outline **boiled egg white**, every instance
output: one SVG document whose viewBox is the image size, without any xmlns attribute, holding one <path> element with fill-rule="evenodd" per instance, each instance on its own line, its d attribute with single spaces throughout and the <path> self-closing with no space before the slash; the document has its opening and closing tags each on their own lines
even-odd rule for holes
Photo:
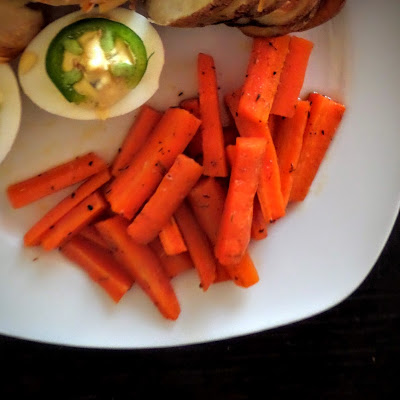
<svg viewBox="0 0 400 400">
<path fill-rule="evenodd" d="M 17 80 L 13 70 L 8 64 L 0 64 L 0 161 L 1 163 L 12 147 L 13 144 L 19 130 L 21 117 L 21 101 L 19 88 Z"/>
<path fill-rule="evenodd" d="M 157 32 L 148 20 L 140 14 L 127 9 L 117 8 L 104 15 L 100 15 L 95 12 L 87 13 L 77 12 L 71 13 L 51 23 L 38 34 L 27 47 L 21 57 L 18 74 L 21 86 L 24 92 L 36 105 L 50 113 L 71 119 L 84 120 L 104 119 L 122 115 L 138 108 L 153 96 L 159 86 L 159 80 L 164 63 L 164 50 L 162 42 Z M 139 84 L 115 104 L 106 110 L 106 115 L 102 115 L 96 110 L 67 101 L 51 80 L 46 71 L 46 54 L 52 40 L 63 28 L 83 18 L 90 18 L 95 16 L 101 16 L 125 24 L 141 38 L 145 46 L 148 58 L 148 63 L 146 71 Z"/>
</svg>

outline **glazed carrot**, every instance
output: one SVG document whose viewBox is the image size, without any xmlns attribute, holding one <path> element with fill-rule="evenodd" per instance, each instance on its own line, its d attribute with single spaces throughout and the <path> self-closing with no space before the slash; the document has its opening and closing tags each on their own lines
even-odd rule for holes
<svg viewBox="0 0 400 400">
<path fill-rule="evenodd" d="M 284 118 L 280 120 L 277 126 L 277 133 L 275 139 L 275 143 L 280 173 L 281 188 L 285 206 L 285 208 L 288 203 L 293 181 L 293 173 L 296 169 L 302 147 L 304 130 L 307 122 L 310 105 L 309 101 L 298 101 L 296 105 L 294 117 L 288 118 Z"/>
<path fill-rule="evenodd" d="M 96 223 L 96 227 L 108 242 L 115 250 L 114 255 L 121 264 L 123 264 L 127 271 L 147 294 L 165 318 L 175 320 L 177 319 L 180 313 L 180 306 L 173 288 L 168 277 L 165 272 L 158 257 L 149 246 L 139 244 L 133 241 L 127 233 L 128 221 L 119 215 Z"/>
<path fill-rule="evenodd" d="M 290 195 L 290 201 L 303 201 L 308 193 L 312 183 L 318 171 L 322 161 L 336 132 L 345 111 L 345 106 L 336 102 L 329 98 L 317 93 L 311 93 L 308 98 L 311 104 L 310 113 L 303 137 L 303 143 L 297 167 L 293 173 L 293 183 Z"/>
<path fill-rule="evenodd" d="M 52 168 L 41 173 L 36 176 L 11 185 L 7 189 L 8 198 L 14 208 L 20 208 L 53 193 L 84 180 L 93 175 L 107 168 L 107 165 L 104 160 L 94 153 L 92 152 L 84 155 Z"/>
<path fill-rule="evenodd" d="M 271 109 L 271 114 L 275 114 L 280 116 L 291 117 L 295 114 L 295 106 L 299 97 L 304 81 L 310 55 L 313 48 L 313 43 L 306 39 L 294 36 L 291 36 L 289 45 L 289 49 L 281 75 L 279 85 Z"/>
<path fill-rule="evenodd" d="M 238 109 L 239 114 L 248 119 L 261 124 L 267 124 L 272 104 L 276 93 L 285 59 L 288 52 L 290 36 L 281 36 L 274 38 L 254 38 L 241 98 Z"/>
<path fill-rule="evenodd" d="M 112 174 L 116 176 L 128 166 L 133 157 L 140 149 L 143 145 L 154 128 L 162 117 L 162 113 L 147 105 L 143 105 L 139 113 L 135 119 L 123 142 L 121 147 L 118 151 L 118 153 L 113 162 L 111 169 Z"/>
<path fill-rule="evenodd" d="M 255 240 L 261 240 L 266 238 L 268 234 L 267 225 L 268 227 L 268 222 L 265 218 L 263 214 L 259 200 L 256 195 L 254 199 L 253 209 L 253 213 L 251 229 L 251 238 Z"/>
<path fill-rule="evenodd" d="M 190 208 L 184 201 L 175 213 L 175 218 L 184 238 L 186 244 L 191 258 L 200 278 L 200 285 L 205 292 L 215 280 L 216 276 L 216 262 L 211 245 L 206 235 L 199 225 Z"/>
<path fill-rule="evenodd" d="M 41 244 L 44 249 L 49 251 L 58 247 L 78 233 L 82 229 L 96 219 L 108 206 L 107 202 L 103 198 L 98 192 L 94 192 L 73 208 L 67 213 L 51 228 L 44 235 L 41 240 Z"/>
<path fill-rule="evenodd" d="M 196 219 L 200 226 L 206 234 L 213 245 L 216 243 L 219 227 L 226 198 L 226 190 L 219 180 L 215 178 L 202 178 L 195 186 L 188 195 L 188 200 Z M 247 287 L 258 282 L 258 274 L 254 266 L 248 253 L 246 252 L 245 256 L 238 265 L 225 266 L 217 262 L 216 267 L 216 277 L 214 283 L 225 281 L 229 279 L 234 281 L 238 286 Z"/>
<path fill-rule="evenodd" d="M 215 248 L 215 253 L 217 258 L 221 264 L 226 265 L 238 264 L 241 260 L 247 249 L 250 240 L 254 198 L 258 186 L 261 168 L 266 146 L 266 140 L 262 138 L 238 138 L 236 142 L 236 155 L 234 164 L 232 168 L 227 196 L 224 207 Z"/>
<path fill-rule="evenodd" d="M 171 279 L 183 272 L 194 268 L 193 264 L 188 252 L 181 253 L 172 255 L 168 255 L 165 251 L 158 237 L 156 239 L 149 244 L 150 246 L 159 258 L 164 269 L 168 277 Z"/>
<path fill-rule="evenodd" d="M 122 297 L 131 287 L 134 281 L 124 270 L 122 265 L 114 258 L 111 252 L 81 236 L 78 234 L 60 248 L 62 254 L 85 271 L 93 281 L 100 285 L 117 304 Z"/>
<path fill-rule="evenodd" d="M 198 56 L 198 67 L 197 69 L 199 92 L 200 113 L 202 122 L 202 138 L 204 175 L 218 177 L 226 177 L 228 174 L 224 148 L 224 139 L 218 93 L 218 88 L 214 61 L 211 55 L 200 53 Z"/>
<path fill-rule="evenodd" d="M 41 239 L 51 227 L 73 208 L 83 200 L 107 182 L 111 177 L 110 172 L 106 169 L 89 178 L 74 191 L 50 210 L 37 222 L 28 230 L 24 236 L 24 242 L 25 246 L 35 246 L 40 244 Z"/>
<path fill-rule="evenodd" d="M 261 206 L 257 196 L 255 196 L 253 206 L 253 213 L 251 229 L 251 238 L 257 240 L 264 239 L 267 235 L 267 228 L 268 222 L 265 218 L 262 212 Z M 226 148 L 227 158 L 231 167 L 233 166 L 235 161 L 236 155 L 236 145 L 228 145 Z"/>
<path fill-rule="evenodd" d="M 170 219 L 191 189 L 200 177 L 204 169 L 192 159 L 180 153 L 177 157 L 173 165 L 162 179 L 156 190 L 140 212 L 129 226 L 128 231 L 129 235 L 138 243 L 147 244 L 157 237 L 163 227 L 167 225 Z"/>
<path fill-rule="evenodd" d="M 280 176 L 279 167 L 274 144 L 267 124 L 259 124 L 244 118 L 238 113 L 237 108 L 239 103 L 240 93 L 240 89 L 233 93 L 225 96 L 225 101 L 234 119 L 240 135 L 243 137 L 259 137 L 267 139 L 267 145 L 261 171 L 260 180 L 257 193 L 264 217 L 268 221 L 274 221 L 285 215 L 285 207 L 281 190 Z"/>
<path fill-rule="evenodd" d="M 176 158 L 186 147 L 196 132 L 200 124 L 199 120 L 187 111 L 179 108 L 170 108 L 165 113 L 151 135 L 149 139 L 142 148 L 134 157 L 128 168 L 115 178 L 106 192 L 106 196 L 111 205 L 113 211 L 130 219 L 134 216 L 158 186 L 166 172 L 172 165 Z"/>
<path fill-rule="evenodd" d="M 167 224 L 162 229 L 159 234 L 159 238 L 161 243 L 164 250 L 167 255 L 174 255 L 182 253 L 187 251 L 187 248 L 181 233 L 174 217 L 172 216 Z"/>
<path fill-rule="evenodd" d="M 192 158 L 196 160 L 202 157 L 203 152 L 202 143 L 202 130 L 201 125 L 197 132 L 192 139 L 186 148 L 185 153 Z M 199 100 L 196 96 L 195 98 L 191 98 L 183 100 L 180 102 L 179 106 L 193 114 L 196 118 L 201 119 L 200 112 L 200 107 Z"/>
<path fill-rule="evenodd" d="M 111 250 L 108 244 L 95 227 L 94 225 L 89 225 L 85 227 L 79 232 L 79 236 L 80 236 L 99 246 L 105 248 L 103 249 Z"/>
</svg>

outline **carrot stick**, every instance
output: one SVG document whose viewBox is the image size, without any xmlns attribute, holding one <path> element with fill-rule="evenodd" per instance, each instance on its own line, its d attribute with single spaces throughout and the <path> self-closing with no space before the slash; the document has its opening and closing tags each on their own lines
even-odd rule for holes
<svg viewBox="0 0 400 400">
<path fill-rule="evenodd" d="M 227 197 L 225 203 L 215 248 L 215 253 L 219 261 L 224 265 L 238 264 L 243 257 L 250 241 L 254 197 L 257 190 L 262 164 L 266 146 L 266 140 L 262 138 L 238 138 L 236 142 L 236 156 L 234 164 L 232 168 Z"/>
<path fill-rule="evenodd" d="M 238 109 L 239 114 L 248 119 L 261 124 L 267 124 L 271 108 L 277 89 L 280 79 L 281 73 L 289 47 L 290 38 L 288 35 L 274 38 L 254 38 L 241 98 Z"/>
<path fill-rule="evenodd" d="M 197 132 L 192 139 L 186 148 L 185 153 L 192 158 L 196 160 L 202 157 L 203 152 L 202 141 L 202 127 L 200 126 Z M 181 101 L 179 105 L 182 108 L 188 111 L 193 114 L 196 118 L 201 119 L 200 112 L 200 106 L 198 98 L 190 98 Z"/>
<path fill-rule="evenodd" d="M 29 178 L 9 186 L 7 189 L 8 198 L 14 208 L 19 208 L 27 205 L 46 196 L 79 182 L 107 168 L 105 161 L 95 154 L 91 152 L 45 171 L 34 177 Z"/>
<path fill-rule="evenodd" d="M 166 226 L 163 227 L 159 234 L 159 238 L 161 243 L 164 250 L 167 255 L 174 255 L 182 253 L 187 251 L 187 248 L 181 233 L 174 217 L 172 216 Z"/>
<path fill-rule="evenodd" d="M 267 144 L 261 172 L 257 194 L 262 210 L 264 217 L 267 221 L 274 221 L 285 215 L 285 207 L 281 190 L 280 176 L 279 167 L 274 144 L 267 124 L 259 124 L 244 118 L 238 113 L 237 109 L 239 102 L 240 91 L 239 90 L 225 96 L 225 101 L 231 113 L 234 118 L 241 137 L 259 137 L 267 139 Z"/>
<path fill-rule="evenodd" d="M 119 215 L 96 223 L 96 227 L 108 242 L 115 250 L 114 254 L 118 261 L 126 268 L 128 272 L 148 295 L 164 317 L 168 319 L 176 320 L 180 313 L 180 306 L 173 288 L 168 277 L 165 272 L 158 257 L 149 246 L 139 244 L 133 241 L 127 233 L 128 221 Z"/>
<path fill-rule="evenodd" d="M 253 209 L 253 213 L 251 229 L 251 238 L 255 240 L 261 240 L 266 238 L 268 234 L 267 225 L 268 227 L 268 222 L 265 218 L 263 214 L 259 200 L 257 196 L 254 199 Z"/>
<path fill-rule="evenodd" d="M 277 133 L 275 139 L 275 146 L 277 154 L 280 173 L 281 188 L 285 206 L 285 208 L 288 203 L 293 181 L 293 173 L 296 169 L 302 147 L 304 130 L 307 122 L 310 105 L 309 101 L 298 101 L 296 105 L 294 117 L 281 119 L 277 126 Z"/>
<path fill-rule="evenodd" d="M 224 136 L 224 144 L 225 148 L 229 145 L 233 145 L 236 143 L 236 139 L 239 135 L 238 131 L 235 125 L 231 125 L 223 128 Z"/>
<path fill-rule="evenodd" d="M 197 68 L 199 92 L 200 111 L 202 122 L 202 138 L 204 175 L 218 177 L 226 177 L 228 174 L 224 148 L 224 141 L 218 93 L 218 88 L 214 60 L 210 55 L 200 53 L 198 56 L 198 70 Z"/>
<path fill-rule="evenodd" d="M 200 177 L 204 169 L 192 159 L 180 153 L 177 157 L 174 163 L 162 180 L 154 193 L 133 221 L 128 228 L 128 233 L 133 239 L 139 243 L 146 244 L 152 241 L 168 223 L 168 222 L 191 189 Z"/>
<path fill-rule="evenodd" d="M 129 219 L 133 217 L 158 186 L 166 172 L 172 165 L 176 158 L 186 147 L 196 132 L 201 121 L 185 110 L 177 108 L 170 108 L 165 113 L 151 135 L 149 139 L 138 153 L 134 157 L 128 168 L 115 178 L 106 192 L 106 196 L 111 205 L 113 211 L 122 215 Z"/>
<path fill-rule="evenodd" d="M 270 132 L 272 140 L 274 141 L 276 133 L 277 125 L 279 124 L 279 120 L 283 118 L 282 117 L 277 115 L 270 114 L 268 121 L 268 128 Z"/>
<path fill-rule="evenodd" d="M 94 192 L 73 208 L 60 219 L 53 227 L 48 230 L 42 238 L 41 244 L 44 249 L 49 251 L 58 247 L 78 233 L 82 229 L 97 218 L 108 206 L 106 202 L 98 192 Z"/>
<path fill-rule="evenodd" d="M 188 205 L 184 201 L 175 213 L 175 218 L 183 236 L 193 263 L 200 277 L 200 285 L 205 292 L 215 280 L 216 276 L 216 261 L 209 241 L 208 240 L 206 235 L 199 225 Z"/>
<path fill-rule="evenodd" d="M 311 93 L 308 99 L 311 105 L 310 110 L 310 115 L 303 136 L 303 143 L 297 167 L 293 174 L 293 183 L 289 201 L 303 201 L 308 193 L 312 183 L 318 171 L 322 161 L 336 132 L 345 111 L 345 106 L 336 102 L 329 98 L 317 93 Z"/>
<path fill-rule="evenodd" d="M 121 148 L 119 149 L 118 153 L 113 162 L 111 169 L 112 175 L 116 176 L 128 166 L 132 158 L 141 148 L 156 125 L 162 117 L 162 113 L 157 111 L 148 105 L 143 105 L 139 113 L 135 119 L 122 144 Z"/>
<path fill-rule="evenodd" d="M 274 114 L 291 118 L 295 113 L 295 106 L 299 97 L 304 81 L 310 55 L 313 48 L 313 43 L 306 39 L 294 36 L 291 36 L 289 45 L 289 49 L 281 75 L 279 85 L 271 109 L 271 114 Z"/>
<path fill-rule="evenodd" d="M 81 236 L 77 235 L 60 248 L 62 254 L 85 271 L 93 281 L 100 285 L 117 304 L 122 297 L 131 287 L 134 281 L 124 270 L 122 266 L 117 261 L 113 256 L 111 252 Z"/>
<path fill-rule="evenodd" d="M 104 248 L 105 249 L 110 250 L 110 248 L 108 244 L 96 228 L 92 225 L 89 225 L 85 227 L 79 232 L 79 236 L 84 238 L 97 245 Z"/>
<path fill-rule="evenodd" d="M 188 195 L 188 200 L 196 219 L 200 226 L 206 234 L 213 245 L 216 243 L 219 227 L 226 198 L 226 191 L 221 182 L 214 178 L 202 178 L 195 186 Z M 216 275 L 214 283 L 221 282 L 231 279 L 238 285 L 243 287 L 247 287 L 258 282 L 258 274 L 254 266 L 248 253 L 246 251 L 246 255 L 238 265 L 224 266 L 217 262 Z"/>
<path fill-rule="evenodd" d="M 37 222 L 28 230 L 24 236 L 24 242 L 25 246 L 35 246 L 40 244 L 41 239 L 51 228 L 57 222 L 66 214 L 83 200 L 107 182 L 112 177 L 107 168 L 106 169 L 89 178 L 74 191 L 50 210 Z"/>
<path fill-rule="evenodd" d="M 251 231 L 251 238 L 257 240 L 264 239 L 267 235 L 267 228 L 268 222 L 265 218 L 262 212 L 261 206 L 257 196 L 255 196 L 253 206 L 253 213 Z M 229 145 L 226 147 L 227 157 L 232 168 L 233 164 L 234 165 L 236 157 L 236 145 Z"/>
<path fill-rule="evenodd" d="M 164 269 L 168 277 L 171 279 L 183 272 L 194 268 L 192 260 L 187 252 L 172 255 L 168 255 L 165 251 L 158 237 L 148 245 L 150 246 L 159 258 Z"/>
</svg>

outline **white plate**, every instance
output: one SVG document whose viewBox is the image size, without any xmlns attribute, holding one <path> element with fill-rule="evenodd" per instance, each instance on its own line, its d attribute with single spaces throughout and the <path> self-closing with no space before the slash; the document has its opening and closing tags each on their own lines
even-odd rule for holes
<svg viewBox="0 0 400 400">
<path fill-rule="evenodd" d="M 66 261 L 56 252 L 46 254 L 37 249 L 23 249 L 21 239 L 24 233 L 39 216 L 65 194 L 59 194 L 20 210 L 12 210 L 3 194 L 7 185 L 81 153 L 93 150 L 110 160 L 135 115 L 120 117 L 104 122 L 78 122 L 55 117 L 38 109 L 25 98 L 21 131 L 12 151 L 0 168 L 0 332 L 7 335 L 52 343 L 91 347 L 118 348 L 160 347 L 204 342 L 257 332 L 312 316 L 337 304 L 357 288 L 371 270 L 387 239 L 399 209 L 400 169 L 397 99 L 400 92 L 398 39 L 400 32 L 398 24 L 399 4 L 397 0 L 380 3 L 370 0 L 362 2 L 349 1 L 343 12 L 328 24 L 303 34 L 315 42 L 304 91 L 318 90 L 346 103 L 348 107 L 344 120 L 306 201 L 291 208 L 287 216 L 270 227 L 268 239 L 252 246 L 251 251 L 260 275 L 260 282 L 251 289 L 241 289 L 230 283 L 215 284 L 204 294 L 199 288 L 195 272 L 186 273 L 172 281 L 183 309 L 177 322 L 165 321 L 140 289 L 134 287 L 117 306 L 78 269 Z M 251 41 L 235 30 L 221 26 L 194 30 L 159 29 L 166 47 L 166 64 L 159 93 L 149 102 L 154 106 L 164 108 L 196 93 L 195 61 L 198 51 L 211 53 L 215 58 L 222 93 L 234 89 L 242 82 Z"/>
</svg>

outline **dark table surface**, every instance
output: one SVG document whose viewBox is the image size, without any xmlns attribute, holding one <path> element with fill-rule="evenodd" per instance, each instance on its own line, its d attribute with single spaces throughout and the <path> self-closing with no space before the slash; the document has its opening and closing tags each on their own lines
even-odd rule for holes
<svg viewBox="0 0 400 400">
<path fill-rule="evenodd" d="M 27 399 L 35 394 L 42 398 L 63 399 L 131 399 L 154 398 L 153 393 L 188 399 L 213 399 L 282 398 L 305 395 L 309 398 L 334 399 L 400 399 L 400 381 L 397 370 L 400 360 L 400 217 L 398 217 L 389 240 L 372 271 L 360 287 L 348 298 L 334 308 L 312 318 L 290 325 L 244 337 L 198 345 L 165 349 L 135 350 L 107 350 L 81 349 L 42 344 L 0 336 L 0 361 L 4 371 L 0 375 L 0 399 L 11 398 L 18 394 Z"/>
</svg>

